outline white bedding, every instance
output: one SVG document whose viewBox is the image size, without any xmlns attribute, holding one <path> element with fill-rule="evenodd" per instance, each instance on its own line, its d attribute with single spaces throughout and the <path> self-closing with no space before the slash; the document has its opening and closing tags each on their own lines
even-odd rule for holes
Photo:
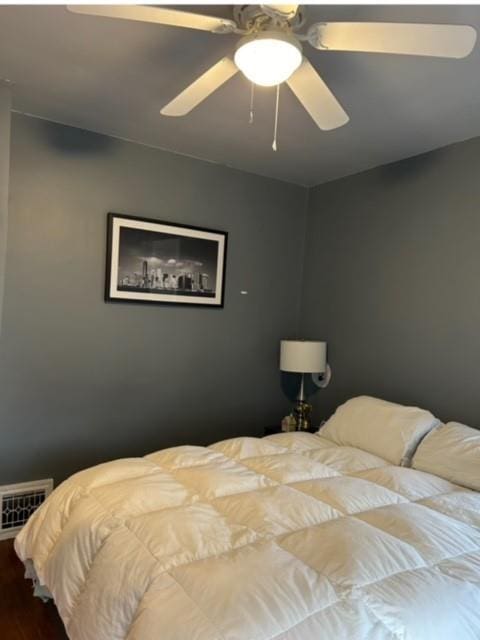
<svg viewBox="0 0 480 640">
<path fill-rule="evenodd" d="M 16 550 L 22 560 L 32 559 L 40 581 L 51 591 L 71 640 L 480 640 L 480 494 L 421 471 L 393 466 L 378 457 L 355 448 L 339 446 L 315 434 L 278 434 L 263 439 L 241 438 L 220 442 L 208 448 L 183 446 L 154 453 L 142 459 L 119 460 L 78 473 L 60 486 L 35 514 L 16 539 Z"/>
</svg>

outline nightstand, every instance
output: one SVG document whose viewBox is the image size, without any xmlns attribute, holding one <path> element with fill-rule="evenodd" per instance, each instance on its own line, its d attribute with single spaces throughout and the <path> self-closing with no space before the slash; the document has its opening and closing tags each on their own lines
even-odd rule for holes
<svg viewBox="0 0 480 640">
<path fill-rule="evenodd" d="M 283 432 L 280 425 L 269 425 L 264 428 L 264 436 L 273 435 L 273 434 L 282 433 L 289 433 L 287 432 Z M 298 431 L 301 432 L 315 433 L 318 431 L 318 427 L 311 427 L 310 429 L 306 430 Z M 295 431 L 293 432 L 289 432 L 291 433 L 295 433 Z"/>
</svg>

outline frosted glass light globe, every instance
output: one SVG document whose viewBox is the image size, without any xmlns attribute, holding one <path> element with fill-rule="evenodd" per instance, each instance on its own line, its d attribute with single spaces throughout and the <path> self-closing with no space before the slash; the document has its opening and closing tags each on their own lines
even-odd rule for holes
<svg viewBox="0 0 480 640">
<path fill-rule="evenodd" d="M 238 67 L 248 79 L 256 84 L 264 86 L 274 86 L 286 81 L 300 65 L 302 60 L 302 52 L 300 43 L 294 38 L 287 34 L 266 31 L 252 36 L 248 36 L 240 40 L 234 58 L 235 62 Z"/>
</svg>

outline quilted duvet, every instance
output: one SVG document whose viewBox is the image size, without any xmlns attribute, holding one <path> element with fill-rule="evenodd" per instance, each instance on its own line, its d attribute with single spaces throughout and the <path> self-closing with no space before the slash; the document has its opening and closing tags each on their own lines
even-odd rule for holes
<svg viewBox="0 0 480 640">
<path fill-rule="evenodd" d="M 17 537 L 16 550 L 23 561 L 33 560 L 39 580 L 50 589 L 71 640 L 480 640 L 480 494 L 421 471 L 394 466 L 360 449 L 338 445 L 315 434 L 280 434 L 261 439 L 238 438 L 203 447 L 183 446 L 162 451 L 140 458 L 117 460 L 79 473 L 60 485 Z"/>
</svg>

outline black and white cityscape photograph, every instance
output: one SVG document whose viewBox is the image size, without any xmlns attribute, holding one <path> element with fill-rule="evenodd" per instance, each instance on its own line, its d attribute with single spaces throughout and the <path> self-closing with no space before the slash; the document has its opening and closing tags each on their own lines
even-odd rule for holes
<svg viewBox="0 0 480 640">
<path fill-rule="evenodd" d="M 108 230 L 106 300 L 162 303 L 223 305 L 223 287 L 226 241 L 227 233 L 178 225 L 109 213 Z"/>
</svg>

